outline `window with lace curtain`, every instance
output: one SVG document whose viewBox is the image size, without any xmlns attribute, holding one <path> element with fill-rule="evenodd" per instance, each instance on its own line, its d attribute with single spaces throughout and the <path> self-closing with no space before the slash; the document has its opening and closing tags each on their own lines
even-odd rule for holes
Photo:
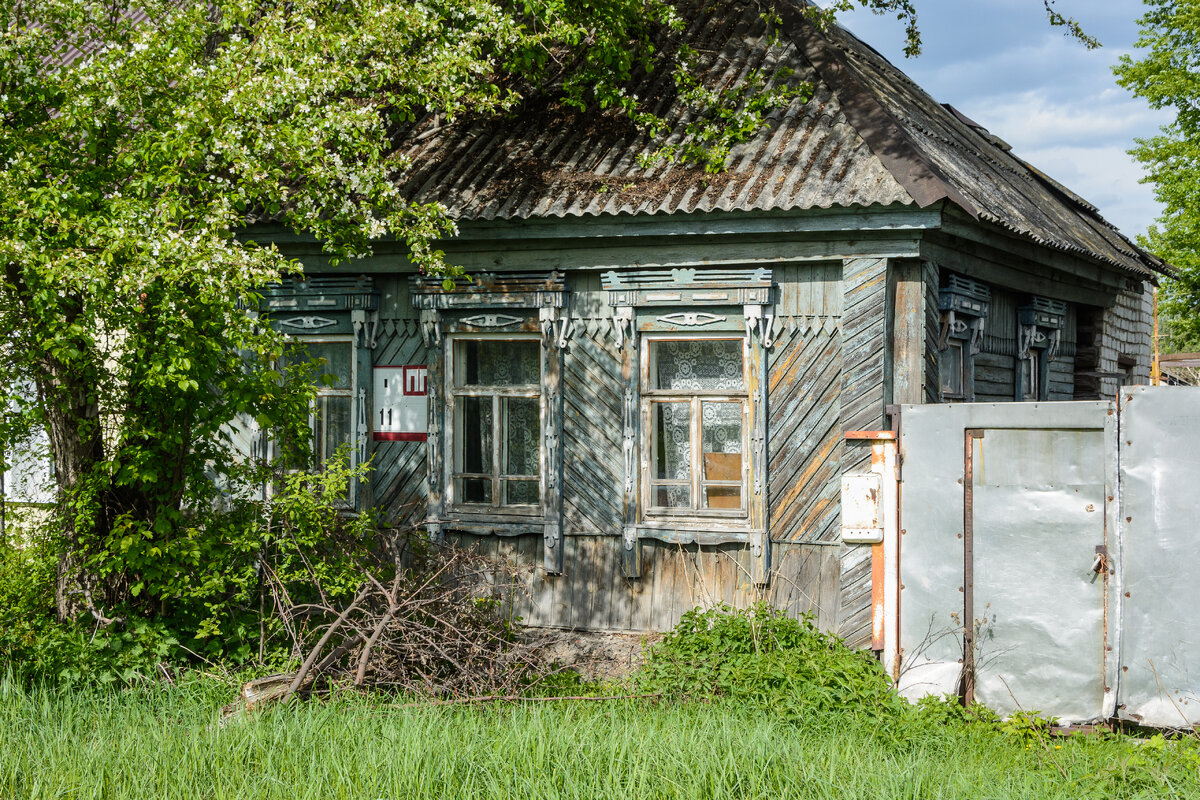
<svg viewBox="0 0 1200 800">
<path fill-rule="evenodd" d="M 643 508 L 647 517 L 664 516 L 746 517 L 747 513 L 746 479 L 748 474 L 747 441 L 749 399 L 745 371 L 745 338 L 687 338 L 646 336 L 643 353 L 642 398 L 643 429 L 650 433 L 643 438 L 645 472 Z"/>
<path fill-rule="evenodd" d="M 455 337 L 450 340 L 449 355 L 450 450 L 451 462 L 450 504 L 467 509 L 500 509 L 537 514 L 541 505 L 541 344 L 538 338 L 477 338 Z"/>
</svg>

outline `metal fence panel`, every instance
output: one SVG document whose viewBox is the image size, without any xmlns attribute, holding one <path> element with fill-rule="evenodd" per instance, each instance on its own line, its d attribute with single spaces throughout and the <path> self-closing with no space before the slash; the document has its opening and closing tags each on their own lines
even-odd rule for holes
<svg viewBox="0 0 1200 800">
<path fill-rule="evenodd" d="M 1122 625 L 1118 716 L 1147 725 L 1171 727 L 1200 724 L 1200 574 L 1200 387 L 1128 387 L 1121 389 L 1121 426 L 1120 447 L 1121 509 L 1125 595 L 1120 596 Z"/>
<path fill-rule="evenodd" d="M 1105 546 L 1105 443 L 1103 430 L 1050 430 L 990 429 L 974 441 L 973 488 L 973 591 L 975 699 L 1006 717 L 1017 711 L 1051 713 L 1062 721 L 1081 722 L 1105 717 L 1105 577 L 1094 571 L 1096 546 Z"/>
<path fill-rule="evenodd" d="M 1078 684 L 1098 685 L 1084 703 L 1037 710 L 1076 722 L 1111 714 L 1114 660 L 1104 665 L 1109 675 L 1096 674 L 1104 641 L 1115 642 L 1112 620 L 1097 612 L 1089 587 L 1078 587 L 1077 610 L 1065 609 L 1054 580 L 1036 574 L 1036 568 L 1065 559 L 1068 571 L 1076 570 L 1077 553 L 1059 557 L 1034 542 L 1021 543 L 1017 530 L 1036 537 L 1054 536 L 1055 527 L 1073 521 L 1087 528 L 1087 537 L 1105 529 L 1115 531 L 1115 503 L 1104 501 L 1115 492 L 1116 470 L 1114 405 L 1104 402 L 903 406 L 901 436 L 902 477 L 901 494 L 900 692 L 909 697 L 958 692 L 964 656 L 964 600 L 967 594 L 964 543 L 965 436 L 968 429 L 992 430 L 1090 431 L 1103 436 L 1104 448 L 1095 436 L 1081 438 L 1075 453 L 1056 458 L 1055 435 L 1033 445 L 1046 451 L 1046 469 L 1058 470 L 1068 462 L 1101 460 L 1099 488 L 1096 471 L 1085 468 L 1076 481 L 1065 473 L 1061 482 L 1074 481 L 1068 491 L 1041 492 L 1051 483 L 1044 468 L 1015 482 L 1031 485 L 985 492 L 975 508 L 986 516 L 980 529 L 984 548 L 971 563 L 999 604 L 1040 612 L 1039 626 L 1074 626 L 1071 616 L 1084 615 L 1095 630 L 1067 647 L 1085 651 L 1047 668 L 1045 655 L 1017 642 L 989 641 L 993 654 L 1004 650 L 1008 675 L 1027 674 L 1046 686 L 1069 675 Z M 986 463 L 986 470 L 1004 470 L 1004 458 L 1020 477 L 1020 446 L 1007 455 L 997 451 L 998 462 Z M 1006 547 L 1003 564 L 989 555 L 988 546 Z M 990 600 L 984 597 L 972 616 L 980 620 Z M 1053 509 L 1057 523 L 1045 524 L 1044 509 Z M 1073 498 L 1076 487 L 1090 498 L 1080 503 Z M 1017 491 L 1018 498 L 1000 496 L 1006 492 Z M 1103 707 L 1096 707 L 1097 692 Z"/>
</svg>

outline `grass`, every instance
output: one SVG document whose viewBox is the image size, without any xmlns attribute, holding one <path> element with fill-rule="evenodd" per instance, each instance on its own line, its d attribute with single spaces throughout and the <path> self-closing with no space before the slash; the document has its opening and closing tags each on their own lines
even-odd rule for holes
<svg viewBox="0 0 1200 800">
<path fill-rule="evenodd" d="M 399 707 L 387 700 L 352 696 L 267 709 L 224 727 L 216 725 L 220 706 L 234 691 L 214 682 L 196 682 L 183 687 L 119 691 L 27 689 L 0 679 L 0 798 L 176 798 L 301 799 L 518 798 L 525 800 L 620 798 L 921 798 L 1192 798 L 1200 796 L 1195 743 L 1092 736 L 1049 741 L 1031 730 L 1002 733 L 989 726 L 916 715 L 893 723 L 845 715 L 824 715 L 797 721 L 731 704 L 562 701 L 488 707 Z"/>
</svg>

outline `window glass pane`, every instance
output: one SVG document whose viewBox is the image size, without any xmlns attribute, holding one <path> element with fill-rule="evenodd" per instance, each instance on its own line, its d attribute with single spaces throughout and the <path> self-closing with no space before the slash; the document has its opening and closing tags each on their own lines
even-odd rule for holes
<svg viewBox="0 0 1200 800">
<path fill-rule="evenodd" d="M 489 397 L 461 397 L 457 399 L 458 417 L 458 425 L 455 433 L 458 443 L 456 472 L 489 473 L 492 469 L 493 429 L 493 399 Z"/>
<path fill-rule="evenodd" d="M 536 505 L 540 503 L 540 489 L 537 481 L 504 481 L 505 488 L 504 503 L 509 505 L 518 504 Z"/>
<path fill-rule="evenodd" d="M 654 503 L 655 507 L 678 508 L 690 508 L 690 488 L 686 486 L 660 486 L 655 488 L 655 499 Z"/>
<path fill-rule="evenodd" d="M 743 445 L 742 426 L 743 416 L 741 403 L 719 402 L 701 402 L 702 437 L 702 451 L 706 465 L 705 480 L 741 480 L 740 468 Z M 723 477 L 710 473 L 708 466 L 710 456 L 724 456 L 724 458 L 712 458 L 713 469 L 721 470 L 730 477 Z M 732 474 L 719 465 L 726 464 L 732 469 Z"/>
<path fill-rule="evenodd" d="M 505 423 L 505 455 L 502 473 L 508 475 L 539 475 L 540 445 L 540 427 L 539 400 L 535 398 L 502 398 L 501 402 Z"/>
<path fill-rule="evenodd" d="M 537 340 L 490 340 L 460 340 L 456 342 L 454 382 L 456 386 L 540 386 L 540 346 Z"/>
<path fill-rule="evenodd" d="M 939 364 L 941 391 L 944 395 L 963 395 L 963 351 L 961 342 L 951 340 L 945 349 L 939 353 Z"/>
<path fill-rule="evenodd" d="M 741 487 L 725 486 L 706 486 L 704 494 L 707 507 L 713 509 L 731 509 L 736 510 L 741 508 Z"/>
<path fill-rule="evenodd" d="M 655 479 L 686 480 L 690 478 L 691 445 L 690 438 L 690 403 L 653 403 L 651 408 L 652 424 L 652 450 L 653 456 L 652 473 Z"/>
<path fill-rule="evenodd" d="M 1020 360 L 1022 396 L 1020 400 L 1039 400 L 1038 384 L 1039 373 L 1038 364 L 1038 357 L 1037 353 L 1031 353 L 1029 357 Z"/>
<path fill-rule="evenodd" d="M 353 345 L 351 342 L 312 342 L 302 341 L 297 343 L 296 352 L 305 358 L 314 362 L 324 361 L 316 365 L 312 378 L 315 385 L 321 388 L 340 389 L 351 389 Z"/>
<path fill-rule="evenodd" d="M 740 392 L 745 390 L 743 363 L 743 341 L 739 340 L 656 341 L 651 343 L 651 378 L 655 389 L 682 391 L 711 391 Z"/>
<path fill-rule="evenodd" d="M 329 458 L 333 456 L 339 447 L 349 445 L 351 440 L 351 398 L 344 396 L 332 396 L 326 395 L 317 397 L 314 415 L 314 445 L 318 468 Z"/>
<path fill-rule="evenodd" d="M 456 480 L 456 486 L 458 502 L 465 503 L 471 503 L 492 504 L 492 479 L 474 478 L 465 478 Z"/>
</svg>

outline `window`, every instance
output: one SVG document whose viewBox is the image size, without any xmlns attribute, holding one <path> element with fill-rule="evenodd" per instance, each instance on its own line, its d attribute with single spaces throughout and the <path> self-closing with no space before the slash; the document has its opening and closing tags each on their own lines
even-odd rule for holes
<svg viewBox="0 0 1200 800">
<path fill-rule="evenodd" d="M 991 290 L 983 284 L 955 273 L 945 273 L 943 286 L 939 290 L 940 333 L 938 342 L 940 395 L 942 401 L 974 401 L 974 356 L 979 353 L 991 301 Z"/>
<path fill-rule="evenodd" d="M 1041 350 L 1030 350 L 1027 356 L 1019 359 L 1019 367 L 1020 371 L 1018 389 L 1019 394 L 1017 399 L 1021 401 L 1034 401 L 1042 399 L 1040 388 L 1041 366 Z"/>
<path fill-rule="evenodd" d="M 327 462 L 336 455 L 339 449 L 350 450 L 352 465 L 354 461 L 353 446 L 355 440 L 353 410 L 354 393 L 357 374 L 353 341 L 351 337 L 303 338 L 296 339 L 295 349 L 296 357 L 313 362 L 311 377 L 316 388 L 316 396 L 310 413 L 313 465 L 318 470 L 322 470 Z M 347 502 L 352 500 L 352 487 L 347 485 L 345 495 Z"/>
<path fill-rule="evenodd" d="M 965 399 L 966 395 L 965 388 L 968 382 L 965 372 L 967 363 L 964 357 L 963 340 L 957 339 L 949 339 L 945 348 L 939 355 L 939 364 L 941 395 L 944 400 L 958 400 Z"/>
<path fill-rule="evenodd" d="M 1037 296 L 1029 298 L 1029 304 L 1017 308 L 1018 344 L 1016 359 L 1016 383 L 1014 397 L 1020 401 L 1048 400 L 1049 365 L 1058 355 L 1067 309 L 1065 302 Z"/>
<path fill-rule="evenodd" d="M 748 398 L 744 358 L 745 342 L 743 338 L 684 339 L 647 337 L 642 378 L 643 417 L 650 435 L 642 437 L 648 463 L 644 506 L 647 515 L 747 516 L 746 502 Z"/>
<path fill-rule="evenodd" d="M 450 393 L 453 424 L 451 430 L 451 504 L 537 514 L 541 504 L 541 347 L 538 338 L 455 338 L 451 340 Z"/>
</svg>

